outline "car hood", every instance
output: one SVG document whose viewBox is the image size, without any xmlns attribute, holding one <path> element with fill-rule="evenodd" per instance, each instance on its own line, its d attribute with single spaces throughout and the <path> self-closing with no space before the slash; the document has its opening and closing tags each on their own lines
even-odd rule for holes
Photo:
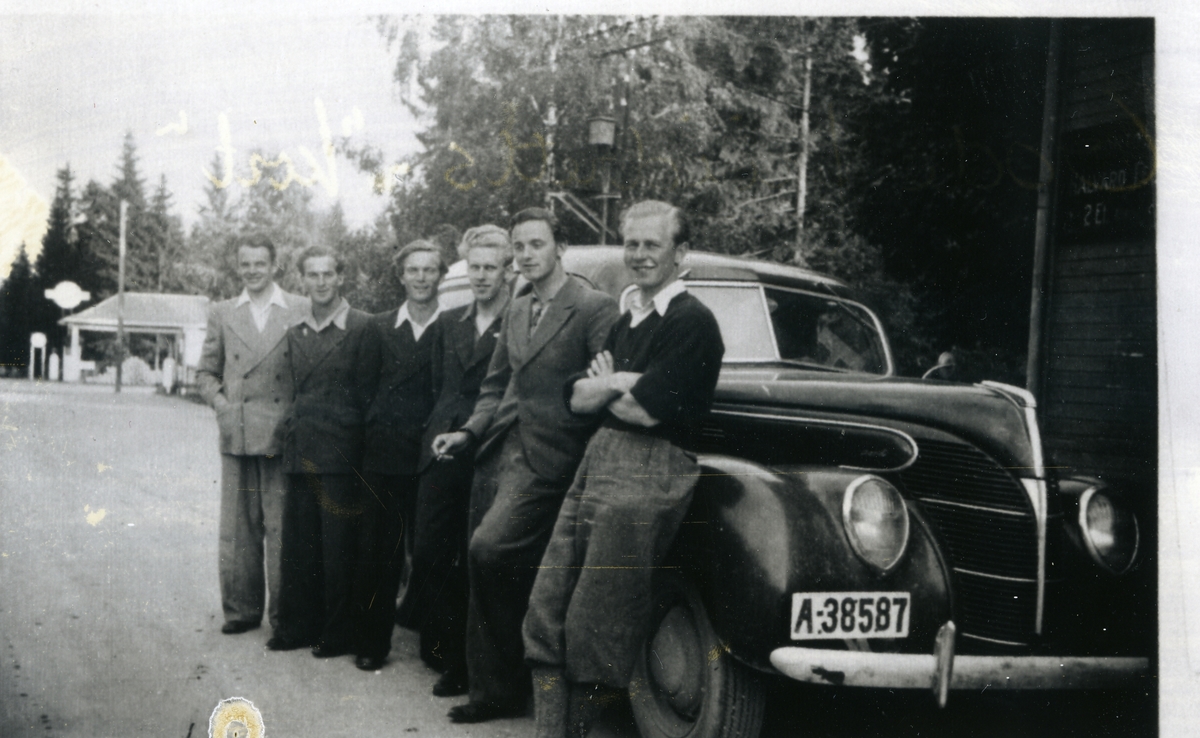
<svg viewBox="0 0 1200 738">
<path fill-rule="evenodd" d="M 1016 396 L 992 387 L 940 381 L 824 372 L 790 368 L 744 368 L 726 365 L 722 372 L 713 407 L 752 406 L 758 410 L 787 415 L 810 413 L 817 417 L 847 419 L 893 427 L 912 433 L 911 425 L 936 428 L 968 441 L 1020 476 L 1031 476 L 1037 460 L 1023 408 Z"/>
</svg>

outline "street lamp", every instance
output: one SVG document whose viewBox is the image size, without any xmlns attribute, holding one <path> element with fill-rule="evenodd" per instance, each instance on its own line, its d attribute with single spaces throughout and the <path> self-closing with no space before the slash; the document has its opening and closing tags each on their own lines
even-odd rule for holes
<svg viewBox="0 0 1200 738">
<path fill-rule="evenodd" d="M 603 163 L 601 174 L 601 192 L 599 196 L 602 201 L 602 209 L 600 235 L 601 246 L 606 243 L 608 216 L 608 204 L 610 199 L 616 199 L 619 195 L 610 195 L 611 165 L 611 153 L 615 145 L 616 119 L 605 115 L 598 115 L 588 119 L 588 143 L 596 148 L 599 157 Z"/>
<path fill-rule="evenodd" d="M 45 297 L 55 302 L 60 308 L 64 316 L 68 311 L 72 311 L 82 303 L 90 299 L 90 293 L 81 289 L 79 285 L 72 281 L 61 281 L 52 288 L 44 291 Z M 65 381 L 78 381 L 79 363 L 81 359 L 81 349 L 79 341 L 79 331 L 78 327 L 72 327 L 70 347 L 63 354 L 60 378 Z"/>
</svg>

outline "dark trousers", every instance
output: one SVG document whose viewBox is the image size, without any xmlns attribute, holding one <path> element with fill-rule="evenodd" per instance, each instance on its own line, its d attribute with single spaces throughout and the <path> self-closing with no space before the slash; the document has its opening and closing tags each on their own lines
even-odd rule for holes
<svg viewBox="0 0 1200 738">
<path fill-rule="evenodd" d="M 416 492 L 418 477 L 414 475 L 388 475 L 367 473 L 365 477 L 368 493 L 364 502 L 370 514 L 364 516 L 359 542 L 359 563 L 355 575 L 353 601 L 361 626 L 354 648 L 357 655 L 384 658 L 390 651 L 393 626 L 395 621 L 396 601 L 405 562 L 405 540 L 412 527 L 411 509 Z"/>
<path fill-rule="evenodd" d="M 466 674 L 465 638 L 468 601 L 467 551 L 469 501 L 474 467 L 469 457 L 432 463 L 421 478 L 417 494 L 417 515 L 410 592 L 415 601 L 414 610 L 419 613 L 420 653 L 423 660 L 433 668 L 453 674 Z"/>
<path fill-rule="evenodd" d="M 284 518 L 283 552 L 284 566 L 281 617 L 285 623 L 285 637 L 316 642 L 331 650 L 350 650 L 361 656 L 385 657 L 390 650 L 394 606 L 403 560 L 402 540 L 403 528 L 399 501 L 412 490 L 413 477 L 368 476 L 365 483 L 353 474 L 316 475 L 294 474 L 288 476 L 292 491 Z"/>
<path fill-rule="evenodd" d="M 629 431 L 601 428 L 591 439 L 559 515 L 533 587 L 524 624 L 525 657 L 534 666 L 564 667 L 568 681 L 626 688 L 649 624 L 653 574 L 666 557 L 689 506 L 700 471 L 695 459 L 667 440 Z"/>
<path fill-rule="evenodd" d="M 525 665 L 521 629 L 533 583 L 570 480 L 546 480 L 539 477 L 527 464 L 519 434 L 510 429 L 499 448 L 478 463 L 471 493 L 472 522 L 478 521 L 469 544 L 468 567 L 470 590 L 466 642 L 470 700 L 512 706 L 524 703 L 531 691 L 529 668 Z"/>
</svg>

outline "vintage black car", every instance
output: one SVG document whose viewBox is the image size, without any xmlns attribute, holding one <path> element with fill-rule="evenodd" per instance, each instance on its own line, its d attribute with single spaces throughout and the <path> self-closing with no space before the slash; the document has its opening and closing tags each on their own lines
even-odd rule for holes
<svg viewBox="0 0 1200 738">
<path fill-rule="evenodd" d="M 642 736 L 757 736 L 764 712 L 763 674 L 837 687 L 926 688 L 943 705 L 949 690 L 1111 688 L 1146 679 L 1154 646 L 1153 599 L 1141 561 L 1143 544 L 1137 518 L 1120 493 L 1093 479 L 1058 478 L 1042 455 L 1034 397 L 1021 388 L 990 382 L 975 384 L 897 377 L 882 322 L 844 283 L 810 271 L 773 263 L 694 252 L 685 261 L 687 288 L 714 311 L 727 349 L 714 406 L 697 449 L 704 473 L 658 590 L 657 621 L 629 693 Z M 631 290 L 620 247 L 570 247 L 563 258 L 567 269 L 621 300 Z M 445 300 L 465 302 L 465 279 L 446 281 Z"/>
</svg>

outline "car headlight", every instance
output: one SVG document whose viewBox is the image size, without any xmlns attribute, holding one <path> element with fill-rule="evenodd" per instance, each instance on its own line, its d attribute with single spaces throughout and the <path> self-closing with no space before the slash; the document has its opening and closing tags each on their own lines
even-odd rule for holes
<svg viewBox="0 0 1200 738">
<path fill-rule="evenodd" d="M 1081 496 L 1079 506 L 1079 526 L 1089 553 L 1101 566 L 1116 574 L 1124 574 L 1132 565 L 1137 555 L 1140 535 L 1136 515 L 1123 504 L 1105 492 L 1092 486 Z"/>
<path fill-rule="evenodd" d="M 909 535 L 909 516 L 903 498 L 895 487 L 881 478 L 870 475 L 863 475 L 849 484 L 844 494 L 843 507 L 843 522 L 853 550 L 865 562 L 882 572 L 890 570 L 901 558 L 905 550 Z"/>
</svg>

